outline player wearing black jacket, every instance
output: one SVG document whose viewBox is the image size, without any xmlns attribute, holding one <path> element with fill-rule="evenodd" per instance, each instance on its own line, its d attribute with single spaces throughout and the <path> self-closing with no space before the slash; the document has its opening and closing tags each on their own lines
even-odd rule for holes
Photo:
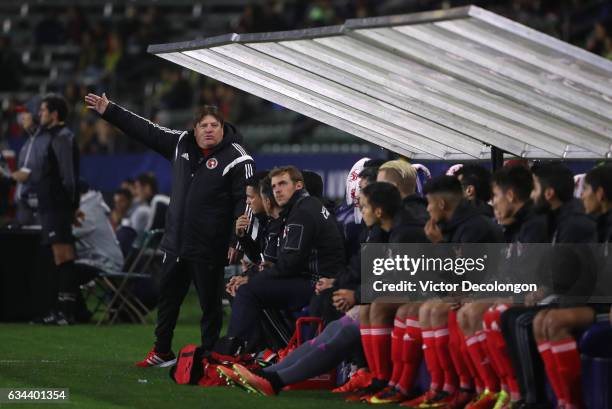
<svg viewBox="0 0 612 409">
<path fill-rule="evenodd" d="M 42 243 L 51 246 L 58 275 L 58 302 L 59 312 L 52 312 L 37 322 L 47 324 L 55 324 L 64 325 L 73 323 L 74 308 L 77 289 L 74 277 L 74 264 L 75 254 L 72 227 L 79 204 L 79 194 L 77 188 L 79 173 L 79 151 L 72 131 L 65 126 L 64 121 L 68 112 L 67 104 L 63 97 L 52 94 L 43 98 L 39 112 L 41 129 L 37 137 L 42 143 L 42 161 L 40 179 L 34 188 L 38 196 L 39 215 L 42 227 Z"/>
<path fill-rule="evenodd" d="M 468 366 L 467 356 L 459 352 L 464 339 L 457 325 L 457 309 L 462 301 L 460 294 L 449 294 L 450 296 L 428 300 L 421 305 L 418 314 L 423 337 L 424 355 L 427 366 L 432 375 L 431 390 L 413 401 L 443 406 L 450 403 L 459 407 L 468 403 L 473 396 L 471 380 L 467 370 Z M 426 223 L 425 232 L 432 243 L 502 243 L 504 238 L 502 230 L 485 212 L 483 208 L 464 198 L 464 191 L 458 179 L 452 176 L 440 176 L 430 180 L 424 190 L 428 203 L 427 209 L 431 219 Z M 477 256 L 468 254 L 475 248 L 456 246 L 462 250 L 462 257 L 471 258 Z M 442 337 L 431 336 L 433 329 L 439 334 L 450 334 Z M 435 339 L 435 348 L 431 343 L 431 338 Z M 456 278 L 450 275 L 449 279 Z"/>
<path fill-rule="evenodd" d="M 596 232 L 595 223 L 585 214 L 582 206 L 573 197 L 574 183 L 571 171 L 565 166 L 558 164 L 543 164 L 532 167 L 534 187 L 530 196 L 534 202 L 534 210 L 546 217 L 548 225 L 547 240 L 555 244 L 591 243 L 596 241 Z M 541 328 L 547 312 L 546 300 L 541 300 L 540 305 L 527 307 L 517 306 L 506 310 L 501 316 L 502 332 L 508 344 L 514 367 L 520 386 L 525 408 L 538 406 L 547 403 L 544 368 L 536 342 L 541 336 L 541 330 L 534 331 L 534 327 Z M 565 250 L 552 248 L 561 258 L 565 258 Z M 565 267 L 557 263 L 557 267 Z"/>
<path fill-rule="evenodd" d="M 274 195 L 277 203 L 284 208 L 280 216 L 284 221 L 280 251 L 277 262 L 254 276 L 238 289 L 232 308 L 232 313 L 228 330 L 228 336 L 237 338 L 253 346 L 258 338 L 258 317 L 263 308 L 298 310 L 308 303 L 314 294 L 314 284 L 321 277 L 333 277 L 343 269 L 343 261 L 344 250 L 341 236 L 335 220 L 323 205 L 320 200 L 309 195 L 303 188 L 303 178 L 300 172 L 293 167 L 276 168 L 270 173 Z"/>
<path fill-rule="evenodd" d="M 198 293 L 203 314 L 201 321 L 202 347 L 211 349 L 219 335 L 222 323 L 222 307 L 223 277 L 226 253 L 231 259 L 234 255 L 234 248 L 228 248 L 233 237 L 233 222 L 245 211 L 245 180 L 254 174 L 254 161 L 240 145 L 241 136 L 233 125 L 224 122 L 216 107 L 205 107 L 196 119 L 193 129 L 181 131 L 161 127 L 109 101 L 106 97 L 90 94 L 84 98 L 89 108 L 94 109 L 105 119 L 133 138 L 137 139 L 172 162 L 172 190 L 170 203 L 166 218 L 165 232 L 161 247 L 165 254 L 161 279 L 155 347 L 138 366 L 170 366 L 174 359 L 171 349 L 171 342 L 180 307 L 193 279 Z"/>
<path fill-rule="evenodd" d="M 527 243 L 543 243 L 547 242 L 547 218 L 534 212 L 530 195 L 533 185 L 531 172 L 524 166 L 503 167 L 493 175 L 493 205 L 497 219 L 503 229 L 505 240 L 507 244 L 500 268 L 495 278 L 512 282 L 529 282 L 538 271 L 538 256 L 532 253 L 542 250 Z M 520 395 L 517 379 L 510 360 L 510 355 L 515 353 L 514 349 L 509 353 L 508 345 L 499 331 L 490 329 L 500 327 L 500 314 L 511 306 L 512 299 L 492 299 L 464 304 L 457 313 L 458 323 L 463 336 L 471 338 L 470 344 L 475 338 L 485 337 L 487 343 L 496 344 L 496 349 L 485 352 L 487 357 L 504 364 L 491 367 L 482 367 L 482 363 L 478 363 L 482 372 L 499 377 L 504 392 L 496 395 L 493 391 L 489 391 L 489 396 L 483 395 L 482 399 L 496 399 L 500 405 L 508 402 L 508 400 L 519 401 Z M 487 331 L 483 332 L 484 327 Z"/>
<path fill-rule="evenodd" d="M 540 311 L 534 319 L 533 327 L 541 358 L 543 359 L 549 380 L 559 401 L 565 401 L 568 407 L 583 406 L 580 390 L 580 355 L 577 349 L 576 334 L 593 324 L 597 313 L 607 314 L 611 304 L 595 303 L 577 303 L 571 308 L 553 308 Z M 601 166 L 590 171 L 586 174 L 582 200 L 587 215 L 597 217 L 597 233 L 600 244 L 588 258 L 598 259 L 599 279 L 592 279 L 587 274 L 587 279 L 597 284 L 595 294 L 605 299 L 599 301 L 608 301 L 612 291 L 610 287 L 610 274 L 612 262 L 608 246 L 612 231 L 612 219 L 611 215 L 612 201 L 612 167 Z M 566 206 L 565 214 L 572 214 L 572 219 L 567 221 L 565 229 L 558 228 L 558 237 L 572 237 L 589 239 L 593 234 L 592 224 L 579 222 L 586 217 L 582 213 L 582 218 L 574 216 L 577 205 L 570 207 Z M 578 252 L 586 253 L 590 250 L 585 246 L 580 246 Z M 562 206 L 560 214 L 564 215 Z"/>
</svg>

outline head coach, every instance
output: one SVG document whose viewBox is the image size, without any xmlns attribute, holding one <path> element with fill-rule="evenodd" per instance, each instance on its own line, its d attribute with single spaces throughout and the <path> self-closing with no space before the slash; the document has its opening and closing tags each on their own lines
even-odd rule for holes
<svg viewBox="0 0 612 409">
<path fill-rule="evenodd" d="M 156 340 L 154 348 L 138 366 L 171 366 L 175 360 L 171 348 L 171 342 L 181 304 L 193 279 L 202 309 L 201 329 L 202 345 L 205 349 L 211 349 L 218 337 L 222 324 L 222 303 L 224 267 L 228 257 L 233 259 L 235 250 L 230 245 L 233 240 L 233 221 L 245 212 L 245 181 L 254 173 L 254 161 L 239 143 L 242 137 L 234 126 L 224 122 L 223 117 L 215 107 L 205 106 L 195 118 L 193 130 L 172 130 L 153 123 L 108 100 L 105 95 L 88 94 L 85 98 L 86 105 L 129 136 L 135 138 L 172 162 L 172 191 L 161 248 L 165 252 L 162 273 L 157 323 L 155 332 Z"/>
</svg>

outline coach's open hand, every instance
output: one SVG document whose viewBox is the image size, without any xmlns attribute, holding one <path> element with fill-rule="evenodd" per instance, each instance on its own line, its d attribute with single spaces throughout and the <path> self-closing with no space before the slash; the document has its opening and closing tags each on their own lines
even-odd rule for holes
<svg viewBox="0 0 612 409">
<path fill-rule="evenodd" d="M 100 96 L 90 93 L 84 97 L 85 101 L 88 108 L 97 111 L 101 116 L 105 112 L 108 106 L 109 101 L 104 93 Z"/>
</svg>

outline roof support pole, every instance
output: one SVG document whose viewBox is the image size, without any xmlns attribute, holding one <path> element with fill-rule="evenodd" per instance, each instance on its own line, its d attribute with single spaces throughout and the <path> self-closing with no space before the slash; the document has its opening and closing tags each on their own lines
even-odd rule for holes
<svg viewBox="0 0 612 409">
<path fill-rule="evenodd" d="M 494 172 L 503 167 L 503 162 L 504 160 L 503 155 L 504 151 L 494 146 L 491 146 L 491 166 L 492 172 Z"/>
</svg>

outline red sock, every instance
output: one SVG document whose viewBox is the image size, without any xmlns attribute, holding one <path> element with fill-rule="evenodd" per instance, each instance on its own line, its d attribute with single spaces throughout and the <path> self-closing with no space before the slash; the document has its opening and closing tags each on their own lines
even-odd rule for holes
<svg viewBox="0 0 612 409">
<path fill-rule="evenodd" d="M 371 373 L 376 375 L 376 370 L 374 357 L 371 339 L 371 327 L 365 326 L 361 326 L 360 329 L 362 346 L 367 363 Z"/>
<path fill-rule="evenodd" d="M 408 395 L 412 389 L 418 373 L 421 362 L 422 354 L 422 336 L 418 317 L 414 316 L 410 316 L 406 318 L 406 326 L 402 346 L 402 354 L 403 370 L 398 385 L 401 392 Z"/>
<path fill-rule="evenodd" d="M 371 329 L 371 342 L 373 350 L 373 358 L 375 362 L 376 371 L 375 375 L 377 379 L 386 380 L 387 382 L 390 378 L 392 369 L 391 356 L 391 333 L 393 329 L 392 327 L 374 326 Z"/>
<path fill-rule="evenodd" d="M 563 403 L 567 402 L 567 397 L 563 388 L 562 388 L 557 366 L 551 349 L 551 344 L 547 340 L 542 342 L 538 342 L 538 350 L 544 363 L 546 374 L 559 403 Z"/>
<path fill-rule="evenodd" d="M 458 380 L 456 372 L 451 359 L 449 347 L 449 331 L 447 326 L 439 327 L 434 329 L 436 352 L 439 362 L 444 374 L 444 385 L 443 390 L 450 393 L 454 393 L 458 386 Z"/>
<path fill-rule="evenodd" d="M 471 360 L 469 356 L 469 352 L 467 346 L 466 340 L 464 339 L 460 346 L 460 351 L 465 363 L 468 370 L 474 383 L 475 388 L 478 394 L 479 394 L 484 390 L 484 386 L 479 374 Z"/>
<path fill-rule="evenodd" d="M 485 313 L 484 318 L 485 327 L 489 329 L 486 335 L 486 339 L 491 356 L 497 363 L 500 370 L 499 376 L 504 380 L 508 387 L 512 402 L 517 401 L 521 399 L 521 394 L 520 389 L 509 354 L 506 342 L 501 331 L 501 315 L 508 307 L 503 304 L 498 306 L 494 309 L 491 309 Z"/>
<path fill-rule="evenodd" d="M 559 385 L 567 399 L 566 403 L 576 407 L 584 407 L 581 391 L 581 366 L 580 355 L 577 349 L 577 345 L 574 338 L 568 338 L 557 342 L 551 342 L 551 349 L 559 376 Z"/>
<path fill-rule="evenodd" d="M 478 331 L 473 336 L 466 338 L 467 347 L 469 354 L 471 360 L 479 374 L 487 389 L 493 392 L 499 391 L 499 379 L 493 370 L 490 360 L 485 350 L 485 335 L 483 331 Z"/>
<path fill-rule="evenodd" d="M 460 387 L 467 390 L 473 388 L 473 379 L 463 354 L 462 353 L 462 345 L 464 342 L 464 336 L 458 325 L 456 317 L 457 317 L 456 311 L 450 311 L 448 320 L 450 353 L 453 364 L 459 379 L 459 383 Z"/>
<path fill-rule="evenodd" d="M 394 326 L 391 335 L 391 358 L 393 370 L 389 383 L 390 386 L 394 386 L 399 383 L 403 370 L 402 351 L 403 341 L 405 330 L 405 322 L 395 317 Z"/>
<path fill-rule="evenodd" d="M 444 381 L 444 374 L 441 367 L 436 353 L 435 336 L 433 329 L 423 329 L 422 332 L 423 347 L 423 352 L 427 367 L 430 375 L 431 381 L 430 389 L 435 390 L 441 389 Z"/>
</svg>

